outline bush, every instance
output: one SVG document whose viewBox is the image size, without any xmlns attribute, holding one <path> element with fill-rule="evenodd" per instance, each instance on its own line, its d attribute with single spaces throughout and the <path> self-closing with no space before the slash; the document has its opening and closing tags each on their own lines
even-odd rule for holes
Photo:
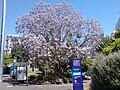
<svg viewBox="0 0 120 90">
<path fill-rule="evenodd" d="M 69 82 L 68 78 L 64 78 L 63 81 L 64 84 L 67 84 Z"/>
<path fill-rule="evenodd" d="M 91 79 L 92 77 L 92 82 L 91 86 L 92 90 L 120 90 L 120 51 L 112 53 L 111 53 L 107 56 L 106 56 L 102 54 L 97 55 L 97 57 L 96 57 L 93 65 Z"/>
<path fill-rule="evenodd" d="M 92 61 L 89 59 L 87 60 L 83 60 L 82 63 L 82 72 L 86 72 L 86 71 L 90 70 L 90 69 L 92 65 Z"/>
<path fill-rule="evenodd" d="M 3 69 L 3 74 L 10 74 L 10 67 L 6 66 L 4 66 Z"/>
<path fill-rule="evenodd" d="M 114 34 L 115 39 L 116 38 L 120 38 L 120 27 L 118 30 L 117 29 L 115 33 Z"/>
<path fill-rule="evenodd" d="M 38 76 L 39 75 L 34 72 L 30 72 L 29 74 L 28 72 L 28 79 L 31 81 L 35 79 L 37 79 Z"/>
<path fill-rule="evenodd" d="M 120 38 L 116 39 L 112 44 L 111 42 L 110 46 L 108 46 L 103 49 L 103 53 L 107 55 L 108 54 L 112 52 L 116 52 L 116 51 L 120 50 Z"/>
</svg>

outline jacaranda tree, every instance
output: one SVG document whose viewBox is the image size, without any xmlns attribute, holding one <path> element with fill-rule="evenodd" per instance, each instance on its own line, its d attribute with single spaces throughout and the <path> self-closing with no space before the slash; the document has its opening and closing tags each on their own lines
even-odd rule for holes
<svg viewBox="0 0 120 90">
<path fill-rule="evenodd" d="M 82 56 L 80 55 L 86 53 L 89 55 L 95 44 L 100 41 L 100 40 L 103 36 L 103 30 L 99 22 L 94 19 L 85 19 L 81 13 L 79 12 L 81 11 L 74 10 L 71 5 L 67 3 L 63 3 L 52 5 L 43 2 L 39 2 L 37 3 L 36 3 L 30 12 L 23 16 L 17 18 L 16 27 L 16 31 L 17 33 L 21 33 L 26 37 L 22 43 L 25 43 L 26 46 L 30 56 L 33 62 L 37 62 L 37 64 L 43 63 L 47 63 L 44 65 L 48 65 L 49 66 L 45 68 L 49 68 L 49 73 L 62 77 L 61 75 L 65 75 L 60 73 L 64 73 L 64 68 L 69 68 L 71 58 Z"/>
</svg>

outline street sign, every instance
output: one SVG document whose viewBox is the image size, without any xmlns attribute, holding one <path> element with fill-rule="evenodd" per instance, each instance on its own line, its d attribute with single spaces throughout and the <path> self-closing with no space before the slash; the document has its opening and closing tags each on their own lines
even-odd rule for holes
<svg viewBox="0 0 120 90">
<path fill-rule="evenodd" d="M 82 70 L 81 63 L 80 59 L 72 59 L 72 78 L 73 86 L 73 90 L 83 90 L 83 85 L 82 74 Z"/>
</svg>

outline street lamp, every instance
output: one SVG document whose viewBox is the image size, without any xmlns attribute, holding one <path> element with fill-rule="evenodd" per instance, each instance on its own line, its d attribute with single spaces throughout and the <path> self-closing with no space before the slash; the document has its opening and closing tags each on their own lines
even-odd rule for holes
<svg viewBox="0 0 120 90">
<path fill-rule="evenodd" d="M 0 40 L 1 38 L 0 47 L 0 84 L 3 80 L 3 68 L 4 54 L 4 40 L 5 28 L 5 24 L 6 10 L 6 0 L 3 0 L 2 11 L 2 16 L 1 29 L 1 36 Z"/>
</svg>

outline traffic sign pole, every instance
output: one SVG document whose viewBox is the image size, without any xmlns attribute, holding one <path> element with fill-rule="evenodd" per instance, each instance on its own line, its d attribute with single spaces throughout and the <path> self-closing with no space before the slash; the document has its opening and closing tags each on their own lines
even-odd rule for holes
<svg viewBox="0 0 120 90">
<path fill-rule="evenodd" d="M 5 28 L 5 24 L 6 10 L 6 0 L 3 0 L 2 11 L 2 16 L 1 29 L 1 36 L 0 41 L 1 39 L 0 46 L 0 82 L 4 81 L 3 80 L 3 68 L 4 54 L 4 42 Z"/>
</svg>

